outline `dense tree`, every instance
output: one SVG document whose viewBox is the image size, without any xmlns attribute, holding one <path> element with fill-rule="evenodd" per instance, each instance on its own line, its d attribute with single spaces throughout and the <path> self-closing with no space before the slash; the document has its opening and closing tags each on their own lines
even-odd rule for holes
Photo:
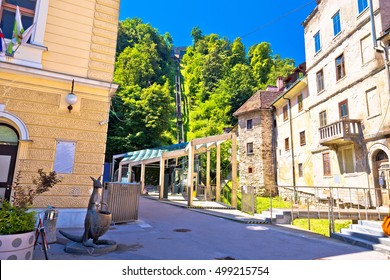
<svg viewBox="0 0 390 280">
<path fill-rule="evenodd" d="M 120 85 L 115 97 L 112 102 L 112 109 L 110 113 L 110 119 L 107 144 L 107 160 L 114 154 L 140 149 L 171 144 L 174 138 L 174 96 L 174 63 L 171 57 L 172 47 L 172 40 L 169 34 L 159 35 L 158 31 L 149 24 L 145 24 L 138 18 L 122 20 L 119 25 L 117 56 L 114 77 L 114 82 Z"/>
<path fill-rule="evenodd" d="M 295 61 L 289 58 L 283 59 L 279 56 L 281 55 L 276 55 L 273 57 L 273 61 L 272 66 L 268 75 L 268 80 L 267 84 L 269 85 L 273 85 L 278 77 L 286 77 L 290 74 L 292 73 L 295 68 Z"/>
<path fill-rule="evenodd" d="M 248 53 L 251 69 L 252 67 L 253 74 L 259 88 L 264 88 L 268 80 L 268 75 L 270 72 L 273 64 L 272 59 L 272 52 L 270 44 L 263 41 L 262 43 L 254 45 L 250 48 Z"/>
<path fill-rule="evenodd" d="M 248 60 L 246 56 L 245 46 L 243 44 L 241 40 L 241 38 L 236 38 L 233 43 L 232 48 L 232 54 L 229 60 L 230 64 L 228 65 L 233 66 L 237 64 L 247 64 L 248 62 Z"/>
<path fill-rule="evenodd" d="M 128 151 L 171 144 L 176 142 L 175 121 L 174 77 L 175 67 L 172 57 L 172 39 L 169 34 L 160 35 L 156 29 L 137 18 L 121 21 L 119 25 L 116 64 L 114 81 L 119 84 L 119 89 L 112 102 L 107 150 L 108 159 L 112 154 Z M 204 35 L 199 27 L 192 29 L 193 45 L 188 47 L 184 56 L 181 60 L 183 115 L 187 140 L 222 133 L 224 128 L 234 125 L 237 121 L 232 115 L 249 97 L 259 89 L 263 89 L 269 84 L 275 84 L 277 76 L 287 76 L 294 68 L 294 61 L 290 59 L 283 59 L 278 55 L 273 55 L 270 44 L 265 42 L 251 46 L 247 54 L 241 39 L 237 38 L 232 42 L 215 34 Z"/>
</svg>

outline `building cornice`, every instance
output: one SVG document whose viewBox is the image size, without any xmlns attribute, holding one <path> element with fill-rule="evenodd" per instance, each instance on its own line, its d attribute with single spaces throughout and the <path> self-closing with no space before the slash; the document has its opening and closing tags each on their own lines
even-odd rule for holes
<svg viewBox="0 0 390 280">
<path fill-rule="evenodd" d="M 43 77 L 52 80 L 63 82 L 71 82 L 74 80 L 75 82 L 89 86 L 101 88 L 110 88 L 110 95 L 114 95 L 118 87 L 117 84 L 101 81 L 86 78 L 82 77 L 76 76 L 55 72 L 25 66 L 17 65 L 10 63 L 4 62 L 0 62 L 0 70 L 4 72 L 16 74 L 21 74 L 28 75 L 34 77 L 42 78 Z"/>
<path fill-rule="evenodd" d="M 385 66 L 383 65 L 381 66 L 376 68 L 370 72 L 366 75 L 358 79 L 351 83 L 350 83 L 346 86 L 341 88 L 325 98 L 311 105 L 310 105 L 308 109 L 310 110 L 319 105 L 327 101 L 340 93 L 341 93 L 350 88 L 360 83 L 382 71 L 385 70 Z"/>
</svg>

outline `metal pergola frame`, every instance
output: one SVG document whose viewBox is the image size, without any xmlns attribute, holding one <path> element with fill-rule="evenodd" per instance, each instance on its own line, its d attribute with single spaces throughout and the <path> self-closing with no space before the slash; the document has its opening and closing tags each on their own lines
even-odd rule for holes
<svg viewBox="0 0 390 280">
<path fill-rule="evenodd" d="M 123 166 L 128 165 L 130 171 L 127 179 L 131 178 L 131 167 L 141 165 L 141 176 L 140 180 L 142 193 L 145 187 L 145 169 L 148 164 L 159 162 L 160 166 L 159 187 L 159 199 L 163 199 L 164 187 L 164 173 L 166 161 L 172 159 L 177 159 L 181 157 L 188 157 L 188 166 L 187 189 L 192 190 L 194 186 L 194 181 L 189 178 L 194 178 L 194 167 L 195 155 L 203 153 L 207 153 L 207 166 L 206 187 L 209 191 L 211 187 L 210 176 L 210 150 L 216 147 L 216 172 L 217 176 L 216 181 L 216 201 L 220 203 L 220 185 L 221 163 L 221 154 L 220 145 L 224 142 L 230 140 L 232 141 L 231 161 L 232 167 L 232 199 L 231 203 L 233 207 L 237 207 L 237 138 L 236 134 L 233 130 L 232 132 L 201 138 L 197 138 L 185 143 L 177 149 L 172 144 L 172 150 L 168 147 L 154 148 L 154 154 L 150 156 L 140 157 L 133 159 L 128 156 L 132 153 L 126 153 L 115 155 L 113 156 L 112 169 L 112 179 L 113 177 L 115 161 L 121 158 L 123 159 L 119 162 L 119 181 L 122 177 L 121 171 Z M 188 200 L 188 206 L 193 206 L 193 197 L 189 191 Z"/>
</svg>

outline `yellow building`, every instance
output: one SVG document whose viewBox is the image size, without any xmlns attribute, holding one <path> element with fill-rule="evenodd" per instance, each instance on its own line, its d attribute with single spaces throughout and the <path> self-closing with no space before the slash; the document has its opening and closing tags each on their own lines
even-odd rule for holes
<svg viewBox="0 0 390 280">
<path fill-rule="evenodd" d="M 37 198 L 34 207 L 52 206 L 69 209 L 86 207 L 91 192 L 92 184 L 90 176 L 97 177 L 103 173 L 103 169 L 107 132 L 107 124 L 111 98 L 115 93 L 118 86 L 112 83 L 114 67 L 120 0 L 86 0 L 82 1 L 70 0 L 28 0 L 18 1 L 22 22 L 25 28 L 34 25 L 31 37 L 27 43 L 14 46 L 14 53 L 0 53 L 0 198 L 10 198 L 11 186 L 17 173 L 21 172 L 21 184 L 29 185 L 40 167 L 47 172 L 54 170 L 58 173 L 62 181 L 49 192 Z M 10 42 L 17 7 L 13 5 L 14 1 L 0 0 L 0 16 L 2 33 L 6 44 Z M 77 102 L 70 107 L 72 102 L 67 98 L 77 96 Z M 74 95 L 68 95 L 73 91 Z"/>
</svg>

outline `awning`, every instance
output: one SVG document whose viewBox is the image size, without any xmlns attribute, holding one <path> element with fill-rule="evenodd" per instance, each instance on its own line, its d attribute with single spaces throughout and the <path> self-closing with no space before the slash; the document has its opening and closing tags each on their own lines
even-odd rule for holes
<svg viewBox="0 0 390 280">
<path fill-rule="evenodd" d="M 188 155 L 188 150 L 191 145 L 194 149 L 194 153 L 200 153 L 205 152 L 209 147 L 216 146 L 227 140 L 231 139 L 231 132 L 219 135 L 193 139 L 189 142 L 185 142 L 162 147 L 152 148 L 129 152 L 122 154 L 114 156 L 116 158 L 121 157 L 120 165 L 127 165 L 134 166 L 142 164 L 142 163 L 147 164 L 155 162 L 158 162 L 162 159 L 166 159 L 182 157 Z"/>
<path fill-rule="evenodd" d="M 153 159 L 155 162 L 159 161 L 163 154 L 163 153 L 168 152 L 176 151 L 180 150 L 184 150 L 188 144 L 188 142 L 183 142 L 185 143 L 172 144 L 174 145 L 160 147 L 141 150 L 129 152 L 125 154 L 124 158 L 121 161 L 121 163 L 139 164 L 143 161 L 146 161 L 153 162 Z"/>
</svg>

